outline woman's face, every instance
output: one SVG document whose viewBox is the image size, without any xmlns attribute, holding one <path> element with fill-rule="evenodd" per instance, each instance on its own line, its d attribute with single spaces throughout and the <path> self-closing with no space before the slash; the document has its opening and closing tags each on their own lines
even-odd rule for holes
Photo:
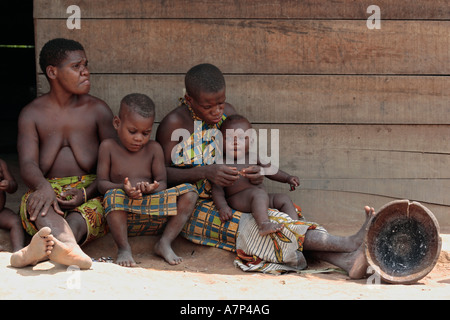
<svg viewBox="0 0 450 320">
<path fill-rule="evenodd" d="M 48 66 L 47 68 L 50 73 L 49 77 L 58 81 L 60 85 L 70 92 L 76 94 L 87 94 L 90 89 L 90 73 L 88 67 L 88 63 L 85 52 L 80 50 L 66 52 L 66 57 L 59 66 Z"/>
<path fill-rule="evenodd" d="M 201 118 L 204 121 L 209 124 L 216 124 L 221 121 L 225 106 L 225 88 L 219 91 L 211 93 L 207 92 L 200 92 L 198 97 L 193 97 L 186 94 L 185 97 L 187 101 L 197 116 Z"/>
</svg>

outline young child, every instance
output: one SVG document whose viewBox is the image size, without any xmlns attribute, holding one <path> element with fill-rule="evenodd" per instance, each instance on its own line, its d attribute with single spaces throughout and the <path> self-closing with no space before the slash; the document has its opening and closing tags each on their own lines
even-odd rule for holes
<svg viewBox="0 0 450 320">
<path fill-rule="evenodd" d="M 113 124 L 118 134 L 118 140 L 108 139 L 101 143 L 99 151 L 99 161 L 97 173 L 99 191 L 105 194 L 104 202 L 106 219 L 113 237 L 118 247 L 117 264 L 130 267 L 135 265 L 128 239 L 127 218 L 129 213 L 162 216 L 174 215 L 169 220 L 160 240 L 155 244 L 155 252 L 162 257 L 170 264 L 178 264 L 183 260 L 174 253 L 171 246 L 173 240 L 177 237 L 193 210 L 198 196 L 197 192 L 191 184 L 184 184 L 167 190 L 167 182 L 163 151 L 159 143 L 150 139 L 155 116 L 155 107 L 153 102 L 147 95 L 135 93 L 125 96 L 121 101 L 119 115 L 114 117 Z M 157 209 L 152 208 L 155 204 L 156 200 Z"/>
<path fill-rule="evenodd" d="M 212 190 L 212 196 L 222 221 L 226 221 L 232 217 L 232 208 L 239 211 L 246 212 L 251 212 L 258 226 L 260 235 L 265 235 L 276 232 L 282 229 L 283 225 L 269 221 L 268 208 L 274 208 L 287 214 L 293 219 L 297 221 L 298 217 L 295 207 L 288 196 L 284 194 L 268 194 L 264 189 L 262 184 L 257 185 L 253 184 L 247 179 L 243 169 L 249 167 L 250 153 L 249 155 L 250 137 L 245 132 L 252 127 L 249 121 L 244 117 L 240 115 L 231 115 L 222 123 L 221 130 L 223 138 L 223 144 L 224 162 L 226 158 L 226 151 L 233 150 L 234 154 L 235 167 L 240 173 L 240 178 L 228 187 L 221 187 L 214 184 Z M 269 179 L 284 183 L 288 183 L 293 187 L 299 186 L 299 178 L 288 174 L 282 170 L 278 170 L 275 174 L 267 176 Z M 235 130 L 233 135 L 234 139 L 227 139 L 226 129 Z M 245 164 L 239 163 L 245 159 Z M 258 161 L 258 165 L 264 166 Z"/>
<path fill-rule="evenodd" d="M 4 160 L 0 159 L 0 228 L 10 231 L 10 236 L 12 247 L 13 253 L 23 248 L 25 239 L 24 232 L 21 222 L 20 217 L 11 210 L 5 207 L 6 199 L 6 192 L 11 194 L 17 191 L 18 186 L 13 176 L 10 172 L 6 163 Z"/>
</svg>

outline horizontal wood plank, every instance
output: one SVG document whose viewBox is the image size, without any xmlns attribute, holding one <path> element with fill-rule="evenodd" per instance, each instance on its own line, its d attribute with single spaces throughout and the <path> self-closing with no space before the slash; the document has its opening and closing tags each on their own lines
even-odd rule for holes
<svg viewBox="0 0 450 320">
<path fill-rule="evenodd" d="M 450 147 L 447 143 L 450 126 L 376 126 L 372 125 L 350 126 L 327 125 L 323 126 L 295 126 L 279 125 L 279 164 L 281 169 L 298 176 L 304 181 L 300 189 L 347 192 L 398 198 L 404 198 L 442 205 L 450 205 Z M 254 127 L 262 128 L 262 124 Z"/>
<path fill-rule="evenodd" d="M 305 123 L 406 124 L 450 124 L 450 76 L 311 76 L 307 75 L 295 76 L 269 75 L 264 76 L 250 75 L 226 75 L 227 91 L 227 101 L 234 105 L 238 111 L 256 123 Z M 105 100 L 114 112 L 117 113 L 120 101 L 126 94 L 133 92 L 141 92 L 150 96 L 155 102 L 157 109 L 155 120 L 159 121 L 178 104 L 178 98 L 183 96 L 184 75 L 141 75 L 125 74 L 121 75 L 91 74 L 91 94 Z M 49 90 L 48 82 L 43 75 L 38 75 L 38 94 L 41 95 Z"/>
<path fill-rule="evenodd" d="M 285 0 L 281 1 L 267 0 L 238 1 L 234 0 L 177 0 L 155 1 L 129 0 L 125 1 L 117 0 L 34 0 L 34 18 L 68 18 L 67 9 L 70 5 L 80 6 L 82 18 L 216 18 L 253 18 L 258 19 L 262 18 L 279 19 L 366 19 L 371 15 L 366 12 L 368 7 L 375 4 L 379 5 L 382 19 L 450 19 L 450 6 L 448 0 L 421 0 L 417 1 L 399 0 L 361 0 L 357 1 L 351 0 Z"/>
<path fill-rule="evenodd" d="M 51 38 L 64 37 L 77 39 L 85 46 L 89 59 L 94 62 L 90 71 L 97 73 L 184 73 L 195 64 L 209 62 L 216 64 L 224 73 L 239 74 L 420 74 L 450 75 L 449 53 L 450 21 L 384 21 L 381 30 L 368 30 L 365 21 L 293 20 L 236 20 L 232 19 L 180 20 L 112 20 L 104 19 L 84 20 L 80 30 L 68 30 L 65 19 L 57 20 L 37 19 L 36 52 Z"/>
<path fill-rule="evenodd" d="M 341 235 L 347 235 L 358 231 L 365 219 L 364 206 L 368 205 L 378 210 L 385 204 L 391 201 L 405 198 L 398 198 L 360 193 L 324 190 L 306 190 L 300 188 L 292 192 L 287 191 L 285 187 L 281 189 L 276 189 L 279 187 L 267 187 L 268 191 L 273 192 L 279 192 L 288 194 L 291 199 L 302 208 L 303 214 L 307 220 L 319 223 L 326 228 L 335 229 L 334 226 L 346 226 L 351 228 L 343 228 Z M 448 214 L 450 206 L 446 205 L 437 205 L 423 201 L 419 201 L 424 205 L 431 210 L 437 219 L 442 229 L 448 233 L 450 230 L 450 215 Z"/>
<path fill-rule="evenodd" d="M 390 197 L 400 199 L 410 199 L 418 201 L 424 201 L 431 203 L 450 206 L 450 199 L 448 195 L 450 191 L 450 178 L 448 179 L 326 179 L 322 180 L 314 179 L 303 179 L 301 188 L 304 190 L 323 190 L 347 192 L 366 194 Z"/>
</svg>

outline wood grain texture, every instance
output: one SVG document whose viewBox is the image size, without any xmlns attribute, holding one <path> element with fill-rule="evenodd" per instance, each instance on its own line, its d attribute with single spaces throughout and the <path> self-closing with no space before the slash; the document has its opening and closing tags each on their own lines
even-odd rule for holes
<svg viewBox="0 0 450 320">
<path fill-rule="evenodd" d="M 256 123 L 275 123 L 306 124 L 311 123 L 386 124 L 450 124 L 450 76 L 435 77 L 431 76 L 323 76 L 295 75 L 291 76 L 275 75 L 258 76 L 252 75 L 226 75 L 227 91 L 227 101 L 235 106 L 238 111 Z M 151 96 L 157 106 L 156 120 L 159 121 L 178 104 L 178 98 L 183 95 L 184 75 L 173 75 L 159 74 L 147 75 L 125 74 L 91 74 L 91 94 L 105 100 L 114 112 L 118 111 L 120 100 L 127 94 L 133 92 L 141 92 Z M 49 90 L 48 82 L 43 75 L 38 75 L 38 94 L 41 95 Z M 91 60 L 91 64 L 97 63 Z"/>
<path fill-rule="evenodd" d="M 142 92 L 152 97 L 157 107 L 157 116 L 153 136 L 162 117 L 175 107 L 183 92 L 185 72 L 195 64 L 206 62 L 214 63 L 224 72 L 227 83 L 227 100 L 252 121 L 256 129 L 279 130 L 280 168 L 301 178 L 302 186 L 293 192 L 288 192 L 289 186 L 265 179 L 268 191 L 288 193 L 295 202 L 301 205 L 307 218 L 325 224 L 361 224 L 364 219 L 363 206 L 368 205 L 378 208 L 392 200 L 405 198 L 422 202 L 433 211 L 441 225 L 450 226 L 450 82 L 450 0 L 422 0 L 418 1 L 394 0 L 367 1 L 343 0 L 189 0 L 144 1 L 140 0 L 34 0 L 37 57 L 44 42 L 56 37 L 66 37 L 80 41 L 85 47 L 90 65 L 92 85 L 91 93 L 106 101 L 113 111 L 117 112 L 121 97 L 132 92 Z M 371 30 L 366 27 L 367 8 L 375 3 L 381 10 L 381 30 Z M 70 30 L 66 27 L 67 9 L 72 4 L 81 8 L 81 30 Z M 37 69 L 38 95 L 48 91 L 48 83 Z"/>
<path fill-rule="evenodd" d="M 297 19 L 366 19 L 371 15 L 366 12 L 368 7 L 375 4 L 380 7 L 382 19 L 450 19 L 450 6 L 448 0 L 421 0 L 417 1 L 399 0 L 357 0 L 258 0 L 247 1 L 225 0 L 176 0 L 154 1 L 130 0 L 125 1 L 115 0 L 34 0 L 34 18 L 65 18 L 69 16 L 66 11 L 69 5 L 79 5 L 83 18 L 113 18 L 117 19 L 128 18 L 244 18 Z"/>
<path fill-rule="evenodd" d="M 393 200 L 402 199 L 400 198 L 385 196 L 381 196 L 356 192 L 333 191 L 327 190 L 307 190 L 300 188 L 290 193 L 285 187 L 268 187 L 269 191 L 287 193 L 294 202 L 301 206 L 304 216 L 310 221 L 315 221 L 327 227 L 347 225 L 353 225 L 356 233 L 364 220 L 364 206 L 371 206 L 378 210 L 385 204 Z M 442 229 L 449 231 L 450 222 L 449 205 L 436 205 L 422 200 L 421 203 L 431 210 L 436 217 Z M 346 229 L 344 234 L 349 234 Z"/>
<path fill-rule="evenodd" d="M 90 60 L 95 61 L 90 70 L 95 73 L 185 73 L 191 66 L 208 61 L 215 64 L 225 73 L 252 74 L 410 74 L 450 75 L 449 53 L 450 21 L 385 21 L 381 30 L 368 30 L 365 21 L 330 20 L 251 20 L 217 19 L 194 20 L 188 19 L 166 19 L 144 20 L 133 19 L 119 20 L 100 19 L 84 20 L 80 30 L 68 30 L 65 20 L 38 19 L 35 24 L 38 31 L 36 38 L 36 49 L 38 53 L 44 43 L 55 37 L 68 37 L 79 41 L 84 45 Z"/>
</svg>

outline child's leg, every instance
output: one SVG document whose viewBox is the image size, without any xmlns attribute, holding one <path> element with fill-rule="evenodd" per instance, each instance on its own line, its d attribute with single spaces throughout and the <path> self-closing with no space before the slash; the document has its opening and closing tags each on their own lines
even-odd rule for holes
<svg viewBox="0 0 450 320">
<path fill-rule="evenodd" d="M 15 252 L 23 248 L 25 244 L 25 233 L 20 220 L 19 215 L 15 214 L 11 209 L 5 208 L 0 212 L 0 228 L 2 229 L 9 230 L 12 247 L 12 251 Z"/>
<path fill-rule="evenodd" d="M 136 264 L 132 256 L 131 247 L 128 241 L 128 234 L 127 217 L 128 213 L 125 211 L 111 211 L 106 218 L 110 231 L 115 242 L 118 247 L 118 253 L 116 263 L 122 266 L 130 267 L 134 267 Z"/>
<path fill-rule="evenodd" d="M 294 220 L 298 220 L 298 215 L 294 205 L 292 201 L 288 195 L 282 193 L 278 193 L 276 194 L 269 194 L 269 207 L 272 208 L 276 209 L 287 214 Z"/>
<path fill-rule="evenodd" d="M 283 225 L 276 223 L 270 221 L 268 215 L 269 201 L 269 197 L 266 191 L 260 188 L 255 187 L 253 188 L 249 188 L 245 190 L 235 194 L 227 198 L 227 201 L 232 208 L 243 212 L 251 212 L 259 228 L 259 232 L 261 236 L 262 236 L 279 231 L 283 228 Z"/>
<path fill-rule="evenodd" d="M 198 196 L 197 192 L 188 192 L 181 195 L 177 197 L 177 215 L 171 217 L 168 222 L 160 239 L 155 245 L 155 252 L 166 260 L 170 264 L 174 265 L 178 264 L 182 262 L 182 258 L 176 255 L 172 248 L 172 243 L 182 230 L 192 213 L 195 207 Z"/>
</svg>

